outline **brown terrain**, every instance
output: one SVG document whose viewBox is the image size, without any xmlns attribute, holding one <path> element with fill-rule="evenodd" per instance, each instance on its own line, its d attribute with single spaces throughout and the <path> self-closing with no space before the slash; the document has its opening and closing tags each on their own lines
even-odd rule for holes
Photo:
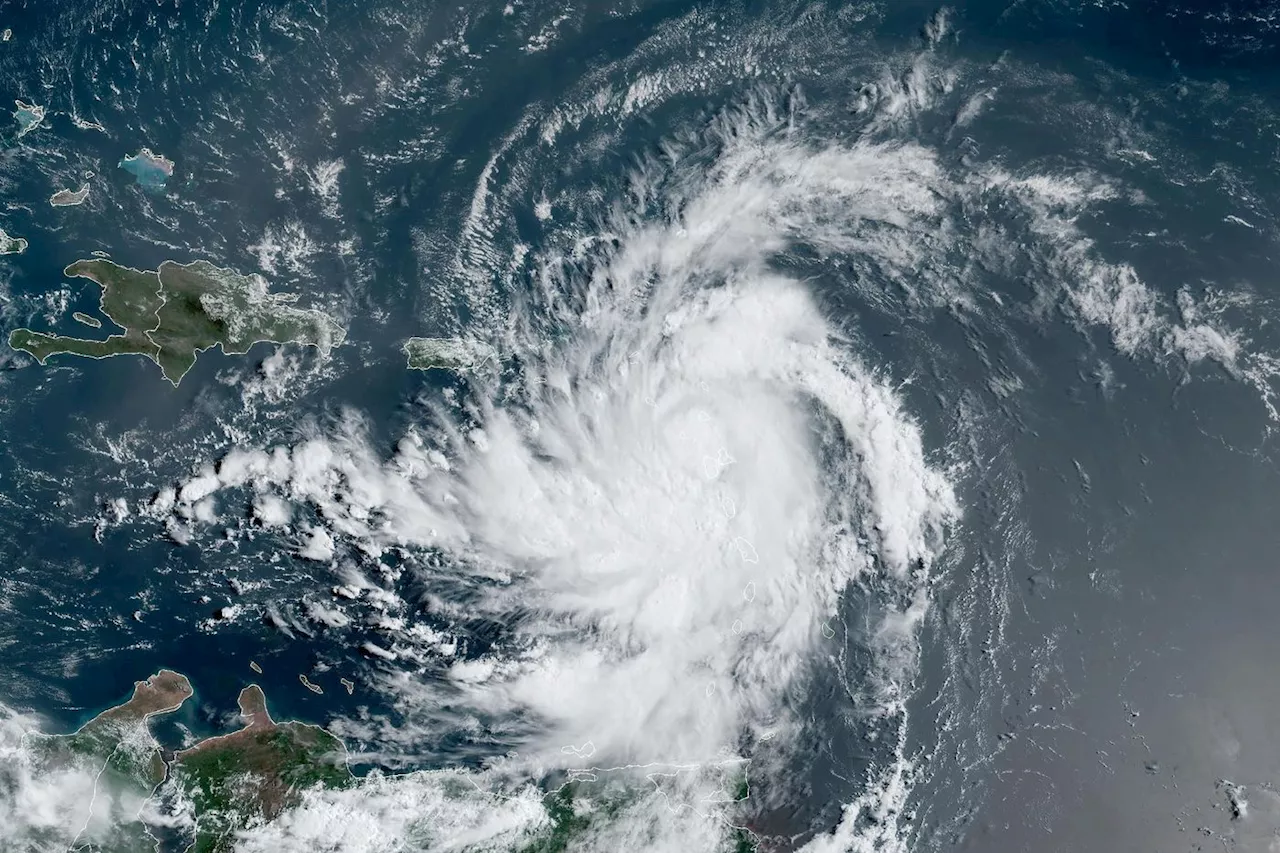
<svg viewBox="0 0 1280 853">
<path fill-rule="evenodd" d="M 170 670 L 162 670 L 146 680 L 135 682 L 133 695 L 127 702 L 104 711 L 87 723 L 81 730 L 107 723 L 117 725 L 135 725 L 152 716 L 177 710 L 193 693 L 189 680 L 181 674 Z"/>
</svg>

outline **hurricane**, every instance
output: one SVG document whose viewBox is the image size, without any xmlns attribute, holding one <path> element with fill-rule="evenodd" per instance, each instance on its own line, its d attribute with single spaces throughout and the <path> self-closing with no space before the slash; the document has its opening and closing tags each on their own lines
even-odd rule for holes
<svg viewBox="0 0 1280 853">
<path fill-rule="evenodd" d="M 1275 256 L 1273 42 L 1269 13 L 1042 0 L 915 3 L 440 3 L 381 0 L 347 8 L 288 0 L 67 4 L 11 8 L 0 33 L 0 85 L 17 109 L 0 137 L 0 323 L 0 848 L 125 853 L 936 853 L 944 850 L 1175 849 L 1192 837 L 1242 851 L 1274 846 L 1272 696 L 1275 440 L 1280 419 Z"/>
<path fill-rule="evenodd" d="M 380 459 L 352 413 L 339 431 L 287 447 L 237 448 L 159 502 L 177 523 L 199 520 L 216 492 L 239 488 L 258 509 L 282 500 L 313 516 L 300 547 L 324 560 L 352 550 L 374 560 L 401 548 L 430 596 L 426 608 L 444 620 L 502 625 L 501 635 L 464 660 L 393 646 L 371 652 L 415 662 L 394 672 L 416 725 L 442 732 L 479 720 L 520 720 L 496 727 L 491 746 L 516 753 L 502 762 L 502 775 L 610 769 L 642 779 L 661 766 L 676 768 L 660 809 L 690 808 L 707 826 L 691 830 L 688 815 L 648 839 L 649 849 L 685 849 L 690 830 L 714 839 L 736 825 L 715 795 L 730 769 L 754 781 L 761 803 L 784 802 L 793 751 L 806 726 L 799 712 L 813 675 L 840 655 L 835 638 L 866 647 L 873 662 L 846 713 L 896 718 L 914 663 L 914 627 L 926 608 L 930 571 L 959 512 L 951 481 L 894 390 L 895 378 L 862 364 L 850 334 L 828 318 L 816 293 L 773 261 L 800 246 L 824 253 L 860 242 L 861 221 L 891 216 L 904 198 L 926 207 L 930 160 L 919 150 L 901 146 L 817 147 L 779 120 L 778 105 L 762 97 L 720 117 L 706 129 L 704 155 L 664 170 L 647 163 L 628 176 L 632 200 L 607 210 L 575 256 L 539 256 L 535 291 L 512 303 L 508 320 L 490 344 L 502 354 L 448 404 L 434 406 Z M 848 587 L 874 579 L 885 600 L 870 624 L 845 625 L 841 602 Z M 901 772 L 891 761 L 876 772 Z"/>
</svg>

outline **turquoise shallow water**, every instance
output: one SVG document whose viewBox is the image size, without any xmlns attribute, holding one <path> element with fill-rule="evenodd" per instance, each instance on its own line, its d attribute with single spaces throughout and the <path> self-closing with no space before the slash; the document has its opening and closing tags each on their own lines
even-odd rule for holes
<svg viewBox="0 0 1280 853">
<path fill-rule="evenodd" d="M 162 190 L 172 173 L 173 165 L 168 161 L 145 150 L 136 155 L 127 156 L 120 161 L 118 166 L 134 176 L 139 186 L 152 191 Z"/>
</svg>

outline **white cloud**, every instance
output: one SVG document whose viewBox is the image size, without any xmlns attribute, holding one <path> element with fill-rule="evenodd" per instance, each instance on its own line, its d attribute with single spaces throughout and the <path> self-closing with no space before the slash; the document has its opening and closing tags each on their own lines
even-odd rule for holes
<svg viewBox="0 0 1280 853">
<path fill-rule="evenodd" d="M 287 527 L 292 517 L 292 507 L 289 503 L 278 496 L 271 494 L 261 494 L 256 498 L 253 509 L 253 517 L 265 527 L 272 528 Z"/>
<path fill-rule="evenodd" d="M 305 273 L 311 260 L 320 250 L 320 245 L 309 235 L 301 222 L 291 219 L 278 228 L 268 226 L 257 243 L 248 246 L 247 250 L 257 256 L 259 267 L 268 274 L 277 274 L 282 270 L 297 274 Z M 333 186 L 336 192 L 336 174 Z"/>
<path fill-rule="evenodd" d="M 322 562 L 327 562 L 333 559 L 335 552 L 335 543 L 330 533 L 322 527 L 314 527 L 307 532 L 305 539 L 297 554 L 304 559 Z"/>
<path fill-rule="evenodd" d="M 339 791 L 313 790 L 304 793 L 302 804 L 271 823 L 241 834 L 235 847 L 236 853 L 391 853 L 415 851 L 510 850 L 520 838 L 547 825 L 548 817 L 539 793 L 530 787 L 508 796 L 493 794 L 478 789 L 473 781 L 462 775 L 417 773 L 403 777 L 369 777 L 357 788 Z"/>
<path fill-rule="evenodd" d="M 667 164 L 640 167 L 631 179 L 637 199 L 658 198 L 677 217 L 619 214 L 594 235 L 578 236 L 569 258 L 548 252 L 536 259 L 534 306 L 518 306 L 497 347 L 520 355 L 524 372 L 517 389 L 482 371 L 470 377 L 473 396 L 409 429 L 388 459 L 373 448 L 354 412 L 337 428 L 287 447 L 235 450 L 179 487 L 173 500 L 179 514 L 220 489 L 246 489 L 260 520 L 301 538 L 300 555 L 329 562 L 347 544 L 369 557 L 368 577 L 346 566 L 338 595 L 380 614 L 368 622 L 384 637 L 361 648 L 392 672 L 387 681 L 409 723 L 399 734 L 477 727 L 476 719 L 521 719 L 520 763 L 531 774 L 580 762 L 710 761 L 766 735 L 781 753 L 796 727 L 781 699 L 803 683 L 843 589 L 874 564 L 899 584 L 905 611 L 887 614 L 877 633 L 878 689 L 866 692 L 897 715 L 902 684 L 916 662 L 916 628 L 927 603 L 924 575 L 959 509 L 946 476 L 930 463 L 917 427 L 886 378 L 862 365 L 802 284 L 771 268 L 770 259 L 796 243 L 876 269 L 872 284 L 851 283 L 876 308 L 976 308 L 982 295 L 957 282 L 947 258 L 967 253 L 998 269 L 1016 244 L 994 225 L 960 233 L 947 217 L 957 207 L 977 216 L 992 197 L 1018 214 L 1038 275 L 1036 294 L 1083 330 L 1102 328 L 1125 356 L 1241 364 L 1246 343 L 1188 294 L 1174 306 L 1127 264 L 1107 261 L 1077 223 L 1086 210 L 1122 199 L 1121 191 L 1089 172 L 1015 175 L 989 167 L 957 180 L 928 148 L 908 142 L 807 143 L 802 134 L 757 132 L 775 118 L 762 100 L 712 123 L 718 157 L 670 176 Z M 414 623 L 414 610 L 378 586 L 379 558 L 389 549 L 408 549 L 407 569 L 469 590 L 465 608 L 434 597 L 431 616 L 450 623 L 479 617 L 513 627 L 513 639 L 478 659 L 462 657 L 449 633 Z M 911 779 L 903 754 L 852 803 L 836 833 L 814 840 L 810 850 L 891 849 Z M 875 90 L 882 130 L 930 101 L 951 80 L 922 61 Z M 705 822 L 645 837 L 646 850 L 723 832 L 723 826 Z M 307 821 L 358 808 L 356 793 L 310 801 Z M 605 850 L 642 826 L 621 819 L 598 840 Z M 449 678 L 419 681 L 413 668 L 434 658 Z M 311 618 L 337 628 L 350 616 L 315 605 Z M 292 530 L 293 505 L 318 518 L 316 526 Z M 393 808 L 399 797 L 382 791 L 369 808 Z M 490 211 L 486 175 L 478 192 Z"/>
<path fill-rule="evenodd" d="M 105 759 L 88 755 L 58 755 L 46 753 L 48 742 L 33 718 L 22 716 L 0 704 L 0 849 L 35 853 L 63 853 L 75 843 L 88 844 L 121 843 L 122 839 L 149 839 L 140 818 L 148 803 L 148 792 L 133 786 L 115 784 L 111 773 L 102 773 Z M 125 733 L 119 749 L 146 751 L 155 745 L 144 728 Z"/>
<path fill-rule="evenodd" d="M 782 696 L 806 678 L 807 665 L 846 585 L 877 561 L 909 593 L 925 581 L 915 567 L 931 563 L 958 508 L 948 480 L 928 462 L 918 429 L 885 379 L 861 366 L 802 284 L 768 269 L 770 256 L 798 239 L 823 251 L 873 252 L 886 264 L 906 268 L 918 260 L 914 224 L 937 214 L 939 167 L 930 151 L 910 144 L 809 148 L 793 140 L 760 137 L 733 123 L 753 118 L 725 118 L 726 153 L 704 177 L 685 188 L 679 220 L 609 223 L 614 248 L 581 273 L 545 258 L 545 302 L 516 322 L 505 347 L 523 352 L 527 368 L 517 395 L 490 375 L 476 375 L 472 408 L 442 411 L 406 435 L 389 460 L 377 457 L 354 415 L 340 430 L 287 447 L 237 450 L 178 489 L 177 508 L 221 489 L 246 488 L 261 508 L 265 496 L 311 507 L 321 523 L 301 530 L 300 556 L 329 561 L 342 540 L 376 555 L 386 548 L 439 549 L 483 579 L 465 613 L 516 627 L 517 639 L 483 660 L 450 661 L 450 704 L 485 717 L 531 721 L 518 760 L 530 770 L 574 762 L 586 743 L 594 762 L 712 761 L 734 752 L 744 736 L 769 734 L 778 750 L 795 727 Z M 383 808 L 378 802 L 327 795 L 291 817 L 287 832 L 303 833 L 348 808 Z M 646 849 L 674 849 L 701 835 L 718 838 L 725 827 L 699 816 L 696 832 L 684 817 L 658 823 L 674 834 L 646 837 Z M 405 712 L 434 714 L 440 687 L 408 679 Z M 390 660 L 418 656 L 411 633 L 398 624 L 390 648 L 366 642 L 366 653 Z M 899 636 L 884 643 L 887 678 L 901 677 L 914 660 Z M 537 329 L 546 321 L 574 330 L 560 346 L 547 350 Z M 607 831 L 628 839 L 644 825 L 624 822 Z M 446 644 L 432 631 L 430 654 L 442 654 Z"/>
</svg>

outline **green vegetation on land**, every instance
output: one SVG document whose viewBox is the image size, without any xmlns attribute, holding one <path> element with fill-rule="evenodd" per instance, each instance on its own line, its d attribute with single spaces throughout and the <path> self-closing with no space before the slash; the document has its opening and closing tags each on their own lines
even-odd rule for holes
<svg viewBox="0 0 1280 853">
<path fill-rule="evenodd" d="M 137 683 L 131 700 L 105 711 L 70 735 L 28 735 L 32 763 L 42 775 L 72 774 L 94 779 L 94 797 L 70 823 L 85 827 L 70 844 L 52 824 L 41 848 L 100 853 L 141 853 L 158 849 L 143 817 L 144 806 L 162 787 L 188 801 L 196 829 L 188 853 L 218 853 L 231 850 L 237 832 L 257 822 L 270 821 L 301 801 L 301 792 L 312 787 L 345 788 L 356 781 L 346 767 L 346 751 L 340 740 L 318 727 L 294 722 L 277 723 L 269 716 L 264 693 L 256 684 L 243 689 L 238 700 L 244 727 L 228 735 L 205 739 L 167 758 L 147 727 L 149 718 L 176 710 L 193 693 L 189 681 L 179 673 L 163 670 L 146 681 Z"/>
<path fill-rule="evenodd" d="M 304 803 L 304 793 L 368 787 L 375 799 L 384 784 L 412 784 L 425 776 L 356 778 L 348 769 L 346 749 L 340 740 L 318 726 L 272 720 L 263 690 L 255 684 L 242 689 L 237 700 L 243 727 L 229 734 L 203 739 L 176 753 L 165 754 L 148 729 L 149 718 L 178 709 L 193 692 L 185 676 L 166 670 L 136 684 L 132 699 L 95 717 L 70 736 L 29 735 L 34 769 L 53 778 L 69 772 L 83 790 L 85 778 L 92 778 L 93 797 L 62 827 L 50 825 L 48 837 L 35 838 L 38 848 L 99 853 L 155 853 L 160 845 L 151 832 L 161 804 L 168 815 L 185 814 L 191 822 L 161 822 L 183 837 L 184 853 L 233 853 L 244 831 L 267 825 Z M 593 774 L 544 780 L 550 789 L 542 798 L 546 819 L 532 818 L 528 834 L 508 835 L 506 847 L 483 846 L 487 850 L 505 849 L 511 853 L 562 853 L 581 848 L 615 823 L 620 813 L 634 807 L 692 807 L 651 802 L 666 795 L 647 786 L 637 801 L 636 779 L 600 780 Z M 726 762 L 722 802 L 744 804 L 749 793 L 745 769 Z M 718 849 L 725 853 L 754 853 L 760 839 L 746 827 L 730 825 Z M 438 792 L 448 798 L 492 797 L 463 776 L 440 782 Z"/>
<path fill-rule="evenodd" d="M 23 238 L 11 236 L 2 230 L 0 230 L 0 255 L 5 254 L 20 254 L 24 252 L 28 246 L 28 241 Z"/>
<path fill-rule="evenodd" d="M 735 827 L 733 831 L 734 845 L 733 849 L 734 853 L 756 853 L 758 846 L 755 836 L 746 829 L 739 827 Z"/>
<path fill-rule="evenodd" d="M 477 341 L 458 338 L 435 338 L 415 337 L 407 340 L 403 347 L 409 369 L 426 370 L 435 368 L 461 371 L 479 367 L 496 357 L 495 351 L 486 344 Z"/>
<path fill-rule="evenodd" d="M 65 268 L 66 276 L 88 278 L 102 288 L 101 311 L 125 332 L 100 340 L 53 335 L 21 328 L 10 333 L 10 347 L 30 354 L 42 364 L 53 355 L 74 355 L 97 358 L 128 354 L 145 356 L 159 365 L 165 378 L 176 387 L 201 352 L 219 345 L 227 355 L 246 353 L 257 342 L 292 343 L 314 346 L 324 351 L 341 343 L 346 333 L 333 319 L 319 311 L 293 307 L 296 295 L 269 293 L 265 280 L 255 274 L 247 276 L 200 261 L 185 265 L 166 260 L 156 271 L 137 270 L 97 258 L 77 261 Z"/>
<path fill-rule="evenodd" d="M 54 778 L 67 774 L 82 774 L 94 777 L 94 796 L 84 807 L 83 826 L 104 826 L 108 828 L 89 837 L 83 831 L 67 849 L 100 851 L 104 853 L 135 853 L 155 849 L 156 843 L 139 817 L 140 808 L 166 777 L 166 767 L 158 744 L 151 735 L 147 723 L 150 717 L 176 710 L 193 693 L 187 679 L 179 673 L 164 670 L 136 685 L 131 699 L 96 716 L 71 735 L 31 735 L 28 741 L 32 757 L 42 776 Z"/>
<path fill-rule="evenodd" d="M 194 806 L 197 833 L 192 853 L 219 853 L 233 849 L 235 832 L 257 821 L 271 821 L 287 808 L 297 805 L 302 791 L 313 787 L 342 788 L 356 781 L 346 767 L 343 743 L 319 727 L 292 722 L 277 724 L 270 718 L 262 690 L 254 684 L 240 693 L 239 704 L 245 727 L 235 733 L 202 741 L 189 749 L 176 754 L 173 765 L 173 780 Z"/>
<path fill-rule="evenodd" d="M 575 785 L 571 782 L 565 784 L 557 790 L 546 795 L 543 800 L 550 818 L 551 824 L 549 831 L 538 837 L 531 843 L 520 849 L 518 853 L 564 853 L 573 837 L 587 829 L 591 822 L 589 814 L 579 814 L 574 804 Z"/>
</svg>

